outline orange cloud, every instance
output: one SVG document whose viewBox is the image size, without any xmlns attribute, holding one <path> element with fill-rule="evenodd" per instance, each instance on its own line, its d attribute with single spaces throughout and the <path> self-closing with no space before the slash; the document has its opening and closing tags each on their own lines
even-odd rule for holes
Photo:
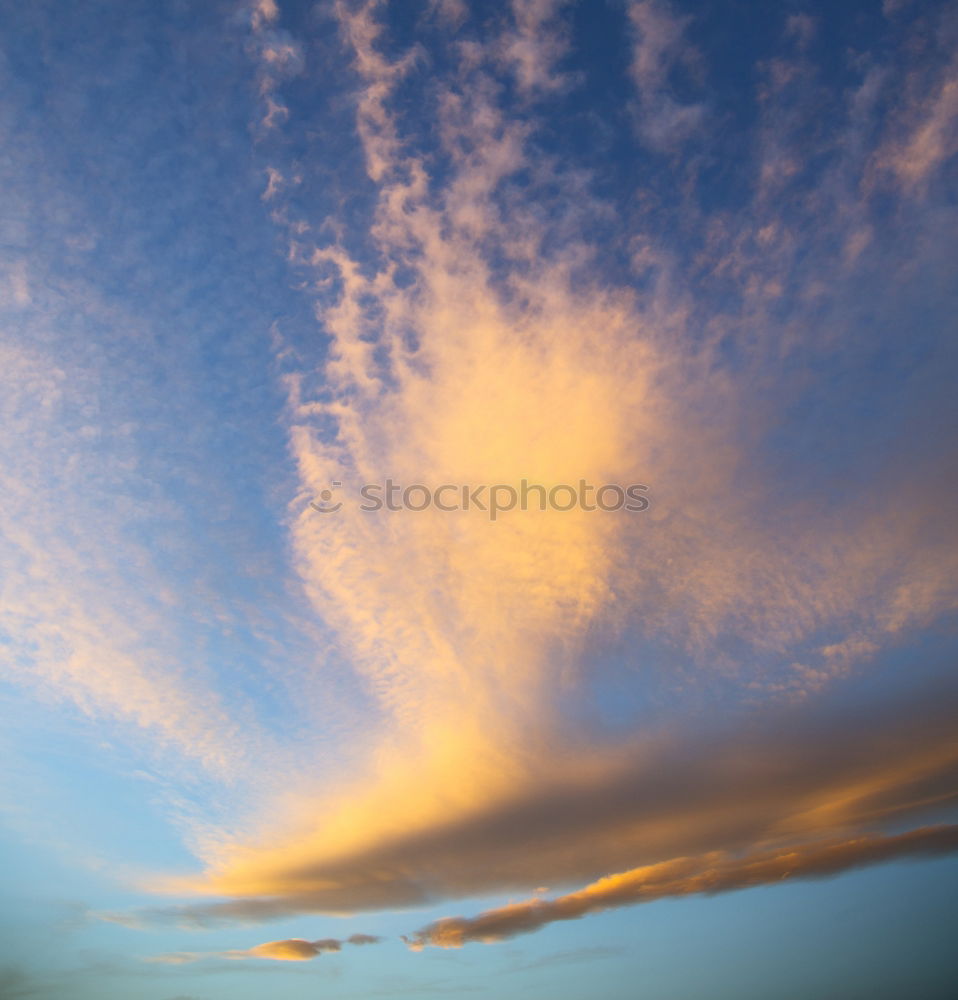
<svg viewBox="0 0 958 1000">
<path fill-rule="evenodd" d="M 301 939 L 287 939 L 268 942 L 255 946 L 247 951 L 250 957 L 265 958 L 283 961 L 303 961 L 312 959 L 325 952 L 337 952 L 341 950 L 341 943 L 334 939 L 328 939 L 313 941 L 308 941 Z"/>
<path fill-rule="evenodd" d="M 323 954 L 340 952 L 344 944 L 359 946 L 378 943 L 381 939 L 372 935 L 355 934 L 344 940 L 332 938 L 316 940 L 309 940 L 298 938 L 276 940 L 263 943 L 247 949 L 236 949 L 214 952 L 177 952 L 151 957 L 147 960 L 154 963 L 180 965 L 208 959 L 242 960 L 247 959 L 267 959 L 277 961 L 309 961 Z"/>
<path fill-rule="evenodd" d="M 144 915 L 204 926 L 222 921 L 269 919 L 299 912 L 339 913 L 414 905 L 490 891 L 514 891 L 537 885 L 567 884 L 617 870 L 713 851 L 739 853 L 757 843 L 796 844 L 932 815 L 953 803 L 958 792 L 958 753 L 953 722 L 958 712 L 958 692 L 943 688 L 923 699 L 857 706 L 855 719 L 807 703 L 692 738 L 682 731 L 636 740 L 626 755 L 621 745 L 604 752 L 558 753 L 538 781 L 409 829 L 409 813 L 401 813 L 392 829 L 380 820 L 371 839 L 345 829 L 340 842 L 302 833 L 258 845 L 238 845 L 204 879 L 167 887 L 235 897 L 231 901 L 190 904 Z M 354 795 L 349 806 L 359 818 L 362 799 Z M 416 782 L 407 774 L 405 787 L 412 790 Z"/>
</svg>

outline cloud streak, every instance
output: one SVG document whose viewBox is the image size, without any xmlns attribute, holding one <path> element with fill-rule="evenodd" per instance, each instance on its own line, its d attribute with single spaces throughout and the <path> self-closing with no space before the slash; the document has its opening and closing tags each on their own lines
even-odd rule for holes
<svg viewBox="0 0 958 1000">
<path fill-rule="evenodd" d="M 834 843 L 808 845 L 782 851 L 756 852 L 743 858 L 730 858 L 719 855 L 679 859 L 608 876 L 579 890 L 553 899 L 537 898 L 487 911 L 474 918 L 455 917 L 440 919 L 405 939 L 413 951 L 427 947 L 458 948 L 469 942 L 496 942 L 538 930 L 551 922 L 576 919 L 612 908 L 695 894 L 713 894 L 781 882 L 786 879 L 823 878 L 856 868 L 897 859 L 936 856 L 958 851 L 958 825 L 922 828 L 895 836 L 866 836 Z"/>
<path fill-rule="evenodd" d="M 276 961 L 309 961 L 324 954 L 341 952 L 343 945 L 363 946 L 377 943 L 382 939 L 366 934 L 353 934 L 347 940 L 331 938 L 312 940 L 294 938 L 265 942 L 247 949 L 234 949 L 212 952 L 175 952 L 151 957 L 146 961 L 169 965 L 181 965 L 211 959 L 241 960 L 254 959 L 266 959 Z"/>
</svg>

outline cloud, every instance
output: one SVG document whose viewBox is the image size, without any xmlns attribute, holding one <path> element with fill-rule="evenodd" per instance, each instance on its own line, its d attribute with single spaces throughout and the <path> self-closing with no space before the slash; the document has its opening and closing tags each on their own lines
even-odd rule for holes
<svg viewBox="0 0 958 1000">
<path fill-rule="evenodd" d="M 429 0 L 429 6 L 430 12 L 438 16 L 441 22 L 453 28 L 459 27 L 467 18 L 469 14 L 469 10 L 466 0 Z"/>
<path fill-rule="evenodd" d="M 279 7 L 275 0 L 256 0 L 251 9 L 251 24 L 254 29 L 259 29 L 266 25 L 275 21 L 279 15 Z"/>
<path fill-rule="evenodd" d="M 182 596 L 124 532 L 125 517 L 169 510 L 122 406 L 94 421 L 119 380 L 42 348 L 43 339 L 3 354 L 11 527 L 6 625 L 24 641 L 10 657 L 11 672 L 95 715 L 124 718 L 241 787 L 244 800 L 229 823 L 203 828 L 202 875 L 154 879 L 152 887 L 204 898 L 153 915 L 200 923 L 410 905 L 489 891 L 581 883 L 602 874 L 716 852 L 729 858 L 785 841 L 801 853 L 809 841 L 915 819 L 948 803 L 955 790 L 954 697 L 868 704 L 868 671 L 956 606 L 955 467 L 934 443 L 950 358 L 931 337 L 909 348 L 902 317 L 927 295 L 950 245 L 927 182 L 950 149 L 950 91 L 941 79 L 919 106 L 903 98 L 888 147 L 877 157 L 878 110 L 897 93 L 896 67 L 870 63 L 850 89 L 822 103 L 809 65 L 795 61 L 765 63 L 757 132 L 743 137 L 742 202 L 703 209 L 692 168 L 659 177 L 644 147 L 673 152 L 702 126 L 705 104 L 691 98 L 701 58 L 688 42 L 688 22 L 663 3 L 628 7 L 639 139 L 620 137 L 641 167 L 618 198 L 597 195 L 605 153 L 544 129 L 537 102 L 508 102 L 510 73 L 524 96 L 568 97 L 558 66 L 574 44 L 556 3 L 516 3 L 511 29 L 455 42 L 429 75 L 421 47 L 397 52 L 382 3 L 334 6 L 353 77 L 356 135 L 368 171 L 359 205 L 328 202 L 299 228 L 291 265 L 314 301 L 327 348 L 282 341 L 288 443 L 297 478 L 285 518 L 297 581 L 321 629 L 335 630 L 337 645 L 296 651 L 291 689 L 275 694 L 279 674 L 258 666 L 241 683 L 196 658 L 208 635 L 170 636 Z M 641 519 L 531 511 L 528 517 L 367 517 L 352 503 L 325 521 L 307 503 L 335 480 L 348 492 L 388 476 L 407 482 L 649 482 L 653 508 Z M 302 70 L 307 46 L 278 31 L 275 3 L 256 6 L 250 50 L 267 125 L 301 122 L 302 105 L 279 100 L 280 81 Z M 320 704 L 313 729 L 346 728 L 330 705 L 336 663 L 356 668 L 352 730 L 319 749 L 288 722 L 305 702 Z M 908 188 L 907 225 L 865 189 L 862 163 L 886 162 Z M 302 960 L 332 949 L 331 943 L 290 938 L 222 956 Z M 264 196 L 278 221 L 292 218 L 295 171 L 271 167 Z M 260 679 L 286 745 L 278 752 L 242 696 Z M 190 614 L 212 600 L 199 572 L 188 577 Z M 840 687 L 856 711 L 828 710 L 829 688 Z M 806 126 L 820 114 L 837 124 L 826 139 Z M 117 571 L 116 551 L 135 554 L 136 570 Z M 27 272 L 26 294 L 44 294 L 45 280 Z M 709 713 L 728 715 L 742 731 L 708 723 Z M 12 284 L 11 305 L 30 306 Z"/>
<path fill-rule="evenodd" d="M 580 748 L 557 757 L 536 783 L 515 789 L 512 795 L 411 830 L 377 831 L 378 839 L 322 854 L 321 842 L 295 837 L 256 849 L 244 847 L 196 888 L 204 892 L 242 897 L 227 902 L 197 903 L 150 911 L 143 919 L 206 926 L 233 920 L 266 920 L 301 912 L 337 913 L 423 904 L 490 891 L 516 891 L 532 885 L 566 884 L 641 864 L 654 864 L 706 851 L 747 852 L 754 843 L 777 841 L 796 845 L 877 825 L 902 822 L 946 806 L 953 799 L 958 778 L 958 749 L 952 736 L 958 693 L 946 686 L 925 698 L 858 704 L 854 721 L 846 719 L 840 703 L 827 710 L 805 704 L 690 737 L 685 728 L 636 741 L 627 755 L 619 745 L 602 754 Z"/>
<path fill-rule="evenodd" d="M 288 375 L 288 433 L 301 489 L 290 505 L 289 534 L 301 587 L 369 692 L 369 722 L 355 738 L 369 755 L 337 783 L 313 783 L 300 767 L 281 772 L 282 793 L 260 811 L 269 820 L 214 845 L 202 876 L 163 880 L 162 889 L 228 900 L 171 908 L 165 915 L 196 923 L 411 905 L 484 891 L 561 884 L 713 850 L 745 852 L 773 836 L 796 844 L 902 819 L 948 801 L 955 787 L 955 756 L 943 703 L 863 704 L 851 721 L 822 702 L 831 685 L 867 692 L 866 665 L 956 607 L 955 465 L 926 443 L 922 414 L 949 389 L 921 364 L 908 388 L 887 378 L 896 365 L 873 357 L 875 339 L 905 353 L 895 318 L 926 295 L 903 271 L 895 218 L 874 203 L 862 180 L 875 147 L 876 109 L 893 70 L 869 67 L 860 84 L 828 105 L 836 130 L 808 155 L 808 122 L 821 111 L 808 63 L 765 64 L 754 153 L 744 170 L 754 189 L 734 212 L 706 212 L 677 200 L 689 247 L 647 218 L 629 248 L 643 281 L 627 280 L 600 243 L 614 213 L 579 170 L 562 170 L 538 143 L 534 113 L 503 102 L 498 41 L 453 49 L 449 74 L 429 82 L 430 126 L 408 120 L 421 50 L 390 48 L 379 4 L 336 6 L 355 81 L 357 135 L 376 196 L 365 228 L 327 225 L 325 242 L 303 243 L 295 257 L 317 294 L 317 315 L 329 342 L 327 364 Z M 334 518 L 318 516 L 308 503 L 335 481 L 354 502 L 360 485 L 388 477 L 403 483 L 639 482 L 651 485 L 652 509 L 637 519 L 535 511 L 498 521 L 427 510 L 412 516 L 372 517 L 347 501 Z M 644 110 L 671 109 L 673 76 L 696 65 L 683 20 L 661 4 L 642 2 L 628 8 L 636 38 L 631 72 Z M 712 690 L 727 715 L 749 720 L 744 734 L 707 725 L 696 713 L 666 712 L 671 723 L 612 725 L 605 685 L 619 668 L 671 707 L 682 693 Z M 892 443 L 881 455 L 861 447 L 863 411 Z M 922 270 L 945 255 L 922 237 Z M 936 232 L 932 207 L 913 223 L 924 234 Z M 675 186 L 670 172 L 656 197 Z"/>
<path fill-rule="evenodd" d="M 512 69 L 520 92 L 525 94 L 554 91 L 568 85 L 568 77 L 555 71 L 555 66 L 569 49 L 569 39 L 557 17 L 564 6 L 568 6 L 568 0 L 512 0 L 511 8 L 515 26 L 503 35 L 499 43 L 502 62 Z"/>
<path fill-rule="evenodd" d="M 883 0 L 882 9 L 883 14 L 887 17 L 892 17 L 905 8 L 911 3 L 911 0 Z"/>
<path fill-rule="evenodd" d="M 950 74 L 941 82 L 938 92 L 914 109 L 913 118 L 919 118 L 918 123 L 911 127 L 906 135 L 889 149 L 879 153 L 879 165 L 894 174 L 905 189 L 911 191 L 924 184 L 941 165 L 958 150 L 958 65 L 952 65 Z"/>
<path fill-rule="evenodd" d="M 357 130 L 366 154 L 367 171 L 373 181 L 380 182 L 399 151 L 398 135 L 391 116 L 387 110 L 387 102 L 400 81 L 421 58 L 421 51 L 416 47 L 409 49 L 404 56 L 393 62 L 376 48 L 384 30 L 375 15 L 383 9 L 382 0 L 370 0 L 360 5 L 350 5 L 342 0 L 337 0 L 334 9 L 344 40 L 350 45 L 354 55 L 354 68 L 366 84 L 358 93 L 356 116 Z"/>
<path fill-rule="evenodd" d="M 262 200 L 269 200 L 273 198 L 285 182 L 285 179 L 280 171 L 272 167 L 268 167 L 265 172 L 267 173 L 267 186 L 262 195 Z"/>
<path fill-rule="evenodd" d="M 206 766 L 211 774 L 221 776 L 233 770 L 244 755 L 225 705 L 198 664 L 190 671 L 169 667 L 179 655 L 166 655 L 177 643 L 168 630 L 169 590 L 144 548 L 133 538 L 139 518 L 169 516 L 170 510 L 159 497 L 133 505 L 128 496 L 143 487 L 132 429 L 107 398 L 99 370 L 40 348 L 8 342 L 0 346 L 3 428 L 1 439 L 6 525 L 0 544 L 6 567 L 0 625 L 9 638 L 0 652 L 0 665 L 5 677 L 48 698 L 73 703 L 89 715 L 117 719 L 155 734 L 160 741 Z M 115 321 L 96 300 L 85 303 L 88 313 L 111 325 Z M 105 428 L 96 417 L 101 408 L 114 410 L 117 420 Z M 24 324 L 27 330 L 44 321 L 33 313 Z M 115 552 L 126 552 L 125 565 L 116 564 Z M 93 466 L 99 470 L 95 479 L 86 473 Z"/>
<path fill-rule="evenodd" d="M 336 952 L 341 951 L 341 942 L 334 939 L 325 939 L 314 941 L 308 941 L 301 939 L 289 939 L 277 941 L 267 942 L 249 949 L 248 954 L 251 957 L 265 958 L 284 961 L 303 961 L 312 959 L 323 953 Z"/>
<path fill-rule="evenodd" d="M 261 123 L 263 127 L 268 129 L 277 127 L 279 123 L 288 119 L 289 115 L 289 108 L 278 102 L 271 96 L 267 95 L 265 99 L 266 107 L 266 112 Z"/>
<path fill-rule="evenodd" d="M 805 13 L 798 13 L 787 16 L 785 30 L 787 36 L 795 38 L 800 48 L 806 48 L 815 36 L 818 26 L 816 19 Z"/>
<path fill-rule="evenodd" d="M 2 284 L 0 284 L 0 304 L 5 305 L 9 304 L 15 307 L 23 307 L 29 305 L 32 300 L 27 268 L 25 261 L 17 261 L 9 269 L 7 273 L 3 275 Z"/>
<path fill-rule="evenodd" d="M 639 130 L 646 142 L 655 149 L 668 150 L 675 148 L 699 129 L 706 112 L 704 103 L 679 100 L 672 92 L 670 76 L 676 68 L 694 66 L 697 57 L 696 50 L 685 41 L 684 34 L 690 18 L 675 16 L 670 4 L 654 0 L 632 0 L 628 7 L 628 15 L 633 37 L 633 54 L 631 71 L 639 96 Z"/>
<path fill-rule="evenodd" d="M 360 933 L 351 935 L 347 940 L 347 943 L 354 945 L 361 946 L 371 944 L 379 943 L 382 939 L 378 937 Z"/>
<path fill-rule="evenodd" d="M 913 45 L 922 46 L 923 58 L 907 64 L 896 78 L 897 92 L 885 117 L 880 123 L 879 140 L 870 153 L 870 162 L 864 178 L 865 189 L 883 191 L 894 188 L 914 205 L 927 198 L 930 185 L 938 178 L 946 175 L 947 166 L 958 151 L 958 62 L 954 55 L 958 27 L 949 13 L 941 10 L 915 22 L 911 27 L 896 26 L 896 30 L 903 31 Z M 899 3 L 886 3 L 884 9 L 886 16 L 892 17 L 907 5 L 906 1 Z"/>
<path fill-rule="evenodd" d="M 272 26 L 279 16 L 279 7 L 274 0 L 260 0 L 253 8 L 251 15 L 248 48 L 256 67 L 259 93 L 265 110 L 258 124 L 261 130 L 270 131 L 289 118 L 289 108 L 274 96 L 282 82 L 302 73 L 305 63 L 303 47 L 287 32 Z"/>
<path fill-rule="evenodd" d="M 440 919 L 405 939 L 410 948 L 418 951 L 425 947 L 458 948 L 472 941 L 489 943 L 536 931 L 550 922 L 573 919 L 612 908 L 699 893 L 710 894 L 781 882 L 786 879 L 828 877 L 851 869 L 901 858 L 932 856 L 958 851 L 958 826 L 940 826 L 916 829 L 896 836 L 865 836 L 834 843 L 808 845 L 795 849 L 760 852 L 739 859 L 713 855 L 695 858 L 686 858 L 611 875 L 574 892 L 550 900 L 534 899 L 490 910 L 474 918 L 455 917 Z"/>
<path fill-rule="evenodd" d="M 247 949 L 234 949 L 212 952 L 176 952 L 150 957 L 145 961 L 167 965 L 181 965 L 211 959 L 243 960 L 250 959 L 266 959 L 276 961 L 309 961 L 323 954 L 340 952 L 344 944 L 360 946 L 377 943 L 382 939 L 371 935 L 355 934 L 344 941 L 333 938 L 314 940 L 294 938 L 266 942 Z"/>
</svg>

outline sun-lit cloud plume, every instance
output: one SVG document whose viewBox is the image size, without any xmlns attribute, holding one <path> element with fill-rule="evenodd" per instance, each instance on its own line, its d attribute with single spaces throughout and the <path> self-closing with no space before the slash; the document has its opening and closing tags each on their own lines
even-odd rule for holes
<svg viewBox="0 0 958 1000">
<path fill-rule="evenodd" d="M 816 177 L 802 157 L 815 90 L 808 56 L 764 64 L 758 96 L 757 160 L 752 199 L 735 215 L 682 206 L 698 232 L 692 280 L 674 280 L 681 249 L 654 228 L 630 245 L 643 285 L 606 276 L 596 238 L 611 210 L 577 171 L 561 171 L 537 144 L 537 119 L 500 99 L 502 38 L 454 49 L 449 76 L 428 83 L 436 119 L 425 138 L 408 120 L 404 88 L 416 88 L 422 52 L 389 46 L 382 5 L 340 3 L 334 9 L 355 78 L 356 131 L 376 200 L 364 238 L 299 239 L 294 257 L 317 293 L 317 316 L 330 340 L 325 368 L 288 374 L 290 448 L 301 484 L 288 520 L 295 563 L 304 590 L 366 686 L 374 707 L 358 740 L 368 756 L 337 783 L 294 772 L 257 829 L 215 845 L 202 878 L 166 880 L 167 890 L 233 897 L 230 902 L 181 908 L 184 920 L 248 919 L 311 911 L 342 912 L 574 880 L 712 849 L 741 851 L 764 839 L 829 836 L 913 814 L 954 794 L 955 749 L 932 706 L 862 710 L 869 727 L 828 714 L 814 700 L 907 634 L 955 608 L 954 464 L 909 446 L 922 438 L 920 392 L 902 406 L 888 463 L 856 472 L 781 435 L 788 411 L 807 406 L 808 372 L 837 364 L 845 374 L 871 349 L 842 325 L 864 295 L 886 301 L 879 275 L 895 263 L 871 256 L 896 223 L 868 200 L 880 72 L 836 100 L 850 150 L 823 149 Z M 811 703 L 807 714 L 757 723 L 755 743 L 676 714 L 674 726 L 621 738 L 576 714 L 576 701 L 603 681 L 602 643 L 637 672 L 667 685 L 670 668 L 688 685 L 728 682 L 734 701 Z M 642 517 L 534 510 L 491 520 L 480 511 L 368 515 L 357 508 L 358 485 L 389 478 L 401 483 L 648 483 L 652 508 Z M 646 124 L 667 111 L 698 122 L 700 105 L 673 107 L 669 80 L 697 65 L 683 16 L 647 0 L 627 8 L 634 37 L 632 73 Z M 344 505 L 333 515 L 318 514 L 308 503 L 336 482 Z M 798 483 L 782 465 L 791 448 L 816 474 Z M 643 133 L 666 148 L 689 133 L 671 125 Z M 809 49 L 809 26 L 789 21 L 782 34 Z"/>
<path fill-rule="evenodd" d="M 958 773 L 958 744 L 954 738 L 955 692 L 947 687 L 922 698 L 859 706 L 856 720 L 845 720 L 838 705 L 827 711 L 804 704 L 694 737 L 681 730 L 637 740 L 629 750 L 619 746 L 603 754 L 580 747 L 557 755 L 552 770 L 542 769 L 538 786 L 520 786 L 509 799 L 488 801 L 463 814 L 452 812 L 428 824 L 376 828 L 376 838 L 359 838 L 324 856 L 324 835 L 293 834 L 270 845 L 238 850 L 198 888 L 206 893 L 241 897 L 231 901 L 180 905 L 142 913 L 142 919 L 203 927 L 225 922 L 270 919 L 301 912 L 340 912 L 414 905 L 490 891 L 516 891 L 530 886 L 574 883 L 610 871 L 716 850 L 742 853 L 755 843 L 800 845 L 806 841 L 929 816 L 955 802 Z M 352 807 L 361 816 L 362 799 Z"/>
<path fill-rule="evenodd" d="M 817 965 L 803 952 L 751 961 L 776 909 L 798 923 L 826 901 L 885 898 L 888 905 L 829 912 L 884 942 L 902 925 L 933 954 L 955 858 L 958 752 L 953 652 L 958 591 L 958 462 L 948 440 L 956 420 L 955 15 L 932 3 L 836 5 L 695 5 L 687 1 L 239 0 L 231 4 L 108 3 L 109 18 L 41 0 L 9 7 L 29 44 L 0 60 L 0 494 L 1 843 L 19 842 L 4 876 L 18 891 L 4 937 L 15 971 L 0 971 L 0 993 L 57 997 L 254 995 L 264 981 L 284 992 L 452 994 L 482 976 L 527 974 L 618 983 L 658 962 L 678 996 L 690 921 L 706 920 L 714 954 L 737 937 L 745 977 Z M 518 952 L 407 955 L 397 933 L 414 949 L 499 940 L 618 906 L 695 897 L 560 929 L 623 948 L 574 949 L 606 965 L 550 971 L 546 933 Z M 405 486 L 532 490 L 530 509 L 360 511 L 360 486 L 389 478 Z M 538 509 L 536 493 L 588 484 L 647 485 L 647 510 Z M 736 896 L 734 929 L 710 894 L 785 883 L 785 889 Z M 884 870 L 788 890 L 790 880 L 831 877 L 888 861 Z M 658 943 L 629 949 L 626 923 L 653 928 Z M 62 893 L 85 903 L 55 911 L 41 897 Z M 843 995 L 794 978 L 796 992 Z"/>
<path fill-rule="evenodd" d="M 416 951 L 428 946 L 457 948 L 474 941 L 490 943 L 537 930 L 550 922 L 575 919 L 611 908 L 700 893 L 711 894 L 776 883 L 786 879 L 826 877 L 851 869 L 899 858 L 931 856 L 958 851 L 958 826 L 940 826 L 917 829 L 895 836 L 864 836 L 840 842 L 807 845 L 796 849 L 759 852 L 736 859 L 717 854 L 677 860 L 611 875 L 574 892 L 552 899 L 537 898 L 487 911 L 474 918 L 446 917 L 406 938 L 408 946 Z"/>
<path fill-rule="evenodd" d="M 770 880 L 791 851 L 797 876 L 908 854 L 916 843 L 867 832 L 933 821 L 955 802 L 954 692 L 869 701 L 868 672 L 886 670 L 914 634 L 957 607 L 956 464 L 933 443 L 948 384 L 929 340 L 909 349 L 902 317 L 927 299 L 952 243 L 932 198 L 953 150 L 953 70 L 939 65 L 924 88 L 900 89 L 901 67 L 863 57 L 847 88 L 825 96 L 813 62 L 821 30 L 801 15 L 781 16 L 780 41 L 790 48 L 756 65 L 755 123 L 735 205 L 700 198 L 693 157 L 656 165 L 712 128 L 704 55 L 691 44 L 694 22 L 679 6 L 645 0 L 617 7 L 634 132 L 621 130 L 637 168 L 612 197 L 601 153 L 578 164 L 540 113 L 546 103 L 581 99 L 571 4 L 518 1 L 487 23 L 446 2 L 442 56 L 392 38 L 388 4 L 327 4 L 339 32 L 335 43 L 293 38 L 276 3 L 247 5 L 254 142 L 263 159 L 251 181 L 251 203 L 284 228 L 288 265 L 315 305 L 319 334 L 307 344 L 272 328 L 287 407 L 282 419 L 291 461 L 268 516 L 284 523 L 293 597 L 307 605 L 320 638 L 281 670 L 259 658 L 238 681 L 220 637 L 238 624 L 211 595 L 200 551 L 176 582 L 161 564 L 178 556 L 182 536 L 155 523 L 183 517 L 156 486 L 151 447 L 123 407 L 111 408 L 103 370 L 46 349 L 41 336 L 2 355 L 7 566 L 3 589 L 8 675 L 40 694 L 136 730 L 144 745 L 171 748 L 243 795 L 233 814 L 188 823 L 203 874 L 144 878 L 138 884 L 189 900 L 114 920 L 144 928 L 169 919 L 194 928 L 313 912 L 347 913 L 588 882 L 608 872 L 642 872 L 647 894 L 703 891 L 708 867 L 720 889 Z M 369 513 L 358 510 L 358 487 L 388 477 L 404 484 L 648 484 L 651 507 L 644 513 L 541 510 Z M 319 51 L 353 91 L 329 97 L 337 115 L 351 107 L 355 132 L 332 129 L 355 188 L 317 200 L 310 143 L 280 133 L 303 128 L 295 92 L 311 85 Z M 343 945 L 332 938 L 271 941 L 242 951 L 175 953 L 166 964 L 212 958 L 306 961 Z M 20 261 L 0 281 L 3 308 L 27 310 L 50 282 Z M 522 911 L 522 922 L 562 912 L 571 894 Z M 329 516 L 309 504 L 334 483 L 343 508 Z M 334 699 L 337 670 L 355 679 L 347 712 Z M 620 898 L 602 881 L 580 912 Z M 188 614 L 218 627 L 173 633 Z M 826 112 L 838 124 L 826 137 L 812 126 Z M 188 460 L 163 467 L 179 483 Z M 861 448 L 865 425 L 883 448 Z M 828 702 L 837 688 L 855 711 Z"/>
</svg>

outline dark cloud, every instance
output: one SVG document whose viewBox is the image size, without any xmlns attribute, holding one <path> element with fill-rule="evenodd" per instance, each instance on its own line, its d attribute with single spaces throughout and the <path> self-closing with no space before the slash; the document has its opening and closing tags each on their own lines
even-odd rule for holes
<svg viewBox="0 0 958 1000">
<path fill-rule="evenodd" d="M 576 892 L 548 900 L 537 898 L 487 911 L 474 918 L 451 917 L 436 921 L 404 940 L 415 951 L 427 946 L 455 948 L 472 941 L 493 942 L 534 931 L 553 921 L 577 919 L 593 912 L 661 899 L 696 894 L 711 894 L 779 882 L 788 878 L 821 878 L 851 869 L 900 858 L 941 855 L 958 850 L 958 824 L 917 829 L 897 836 L 864 836 L 845 841 L 758 852 L 737 859 L 715 854 L 694 858 L 684 858 L 608 876 Z"/>
<path fill-rule="evenodd" d="M 370 944 L 379 943 L 382 939 L 376 936 L 358 933 L 352 935 L 347 939 L 347 943 L 360 946 Z"/>
</svg>

